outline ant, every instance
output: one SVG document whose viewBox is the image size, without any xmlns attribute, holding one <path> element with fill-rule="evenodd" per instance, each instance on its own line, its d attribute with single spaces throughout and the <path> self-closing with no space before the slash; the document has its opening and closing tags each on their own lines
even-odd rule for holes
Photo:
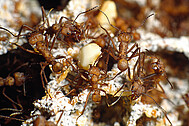
<svg viewBox="0 0 189 126">
<path fill-rule="evenodd" d="M 138 59 L 135 64 L 133 70 L 133 75 L 132 80 L 130 77 L 130 80 L 124 83 L 120 89 L 118 89 L 114 95 L 115 96 L 120 90 L 124 88 L 124 86 L 130 86 L 130 90 L 126 90 L 122 91 L 122 92 L 117 100 L 111 104 L 108 104 L 108 106 L 112 106 L 116 103 L 118 102 L 121 97 L 124 91 L 125 92 L 129 92 L 128 98 L 129 96 L 131 101 L 135 100 L 141 96 L 141 95 L 145 95 L 152 99 L 155 103 L 162 111 L 169 122 L 172 126 L 172 124 L 168 117 L 166 112 L 150 95 L 146 94 L 148 92 L 155 88 L 157 84 L 160 85 L 158 80 L 159 78 L 159 76 L 155 76 L 156 75 L 158 75 L 158 73 L 149 74 L 145 75 L 144 70 L 144 62 L 146 57 L 144 52 L 139 52 L 139 56 Z M 138 67 L 137 69 L 136 71 L 136 67 Z M 131 70 L 129 69 L 128 69 L 129 71 Z M 127 72 L 130 73 L 132 72 Z M 152 78 L 153 76 L 154 78 Z M 156 78 L 154 77 L 158 77 Z"/>
<path fill-rule="evenodd" d="M 74 71 L 76 71 L 76 77 L 74 77 L 74 80 L 70 80 L 69 78 L 65 78 L 72 84 L 67 84 L 69 85 L 73 88 L 72 90 L 68 92 L 65 96 L 72 95 L 77 96 L 80 90 L 84 90 L 87 89 L 89 90 L 84 107 L 81 113 L 77 118 L 76 121 L 83 115 L 89 99 L 90 94 L 92 93 L 92 101 L 96 103 L 96 104 L 100 104 L 101 100 L 101 97 L 100 92 L 104 92 L 107 98 L 106 91 L 102 89 L 100 89 L 100 86 L 107 86 L 107 84 L 102 82 L 104 81 L 102 80 L 106 79 L 107 75 L 96 66 L 94 65 L 90 65 L 90 68 L 88 70 L 84 70 L 79 68 L 74 68 Z M 96 60 L 94 64 L 96 64 L 98 62 L 100 55 Z M 76 84 L 73 83 L 76 82 Z"/>
<path fill-rule="evenodd" d="M 47 79 L 44 72 L 45 67 L 50 64 L 52 65 L 52 68 L 53 72 L 58 73 L 62 71 L 63 67 L 63 63 L 62 63 L 55 61 L 56 58 L 52 55 L 50 50 L 49 50 L 47 46 L 48 44 L 48 39 L 46 34 L 45 36 L 45 40 L 43 35 L 44 34 L 42 34 L 38 32 L 34 32 L 30 33 L 27 34 L 29 34 L 28 41 L 30 45 L 35 45 L 34 48 L 35 46 L 34 50 L 35 48 L 38 52 L 26 49 L 16 43 L 12 43 L 18 46 L 20 48 L 27 52 L 35 54 L 40 54 L 45 58 L 46 62 L 42 62 L 40 63 L 41 67 L 41 71 L 40 73 L 43 87 L 45 88 L 43 89 L 46 89 L 44 83 L 43 78 L 43 74 L 46 82 L 47 82 Z M 7 31 L 14 36 L 16 36 L 12 34 L 9 30 L 2 28 Z"/>
<path fill-rule="evenodd" d="M 76 21 L 78 17 L 82 14 L 89 12 L 92 10 L 93 10 L 99 6 L 96 6 L 92 8 L 83 12 L 79 13 L 74 20 L 72 20 L 68 18 L 63 16 L 60 18 L 58 24 L 56 21 L 51 27 L 48 22 L 48 28 L 46 29 L 46 33 L 44 34 L 50 34 L 51 38 L 54 34 L 55 35 L 54 38 L 55 38 L 52 43 L 51 47 L 50 51 L 51 50 L 55 42 L 55 40 L 56 38 L 61 41 L 66 42 L 63 44 L 68 44 L 66 45 L 70 46 L 75 44 L 75 42 L 79 42 L 81 39 L 85 38 L 85 31 L 87 30 L 87 26 L 85 26 L 85 23 L 78 24 Z M 65 18 L 68 21 L 63 22 L 62 20 Z M 46 16 L 45 13 L 44 15 Z"/>
<path fill-rule="evenodd" d="M 25 90 L 25 82 L 27 78 L 24 74 L 23 72 L 14 72 L 16 71 L 22 67 L 29 64 L 27 63 L 29 62 L 25 63 L 21 65 L 8 74 L 9 75 L 5 78 L 0 77 L 0 87 L 3 87 L 4 86 L 2 93 L 8 100 L 17 105 L 22 109 L 23 109 L 22 105 L 17 103 L 5 94 L 6 86 L 12 87 L 13 86 L 19 87 L 23 85 L 23 88 L 24 96 L 26 95 Z M 11 76 L 10 76 L 14 71 L 13 77 Z"/>
<path fill-rule="evenodd" d="M 136 43 L 129 48 L 128 47 L 128 46 L 132 39 L 132 33 L 128 32 L 125 32 L 121 31 L 116 27 L 111 24 L 106 14 L 100 10 L 98 11 L 100 11 L 105 15 L 110 25 L 119 31 L 118 38 L 119 43 L 120 42 L 118 51 L 115 45 L 113 40 L 109 34 L 106 29 L 101 26 L 102 29 L 105 30 L 105 31 L 109 37 L 112 42 L 113 48 L 115 51 L 110 50 L 110 48 L 108 49 L 109 55 L 111 55 L 117 62 L 118 60 L 118 65 L 117 63 L 118 68 L 120 71 L 112 80 L 122 73 L 123 72 L 128 69 L 129 69 L 129 66 L 128 61 L 129 61 L 133 58 L 139 55 L 138 52 L 137 54 L 139 47 L 138 49 L 138 44 Z M 152 14 L 148 16 L 141 25 L 140 27 L 142 26 L 147 19 L 148 18 L 153 15 L 155 14 Z M 127 56 L 131 51 L 132 55 L 129 57 Z M 136 48 L 132 53 L 132 51 L 136 46 Z M 115 55 L 115 52 L 119 53 L 117 54 L 119 55 Z"/>
<path fill-rule="evenodd" d="M 161 61 L 160 63 L 160 59 L 154 55 L 149 57 L 152 59 L 157 61 L 153 61 L 151 64 L 151 67 L 153 71 L 154 72 L 150 74 L 145 77 L 145 79 L 148 79 L 153 78 L 153 79 L 158 81 L 158 82 L 164 78 L 167 80 L 173 90 L 174 87 L 173 84 L 169 81 L 167 75 L 166 74 L 165 67 Z M 146 49 L 147 52 L 151 54 L 151 52 L 150 51 Z M 159 85 L 162 90 L 163 88 Z"/>
<path fill-rule="evenodd" d="M 88 85 L 83 89 L 88 89 L 90 90 L 87 96 L 85 104 L 83 109 L 80 115 L 79 116 L 78 118 L 77 116 L 76 123 L 79 117 L 83 115 L 84 112 L 87 105 L 88 100 L 90 95 L 92 91 L 94 91 L 92 95 L 92 101 L 96 103 L 96 104 L 100 104 L 101 100 L 101 96 L 100 93 L 101 91 L 105 93 L 106 97 L 107 97 L 106 91 L 102 89 L 99 88 L 99 86 L 107 86 L 107 84 L 105 83 L 101 83 L 101 81 L 107 77 L 106 75 L 101 73 L 102 72 L 98 67 L 90 65 L 90 67 L 88 71 L 87 72 L 87 77 L 86 77 L 82 74 L 81 73 L 81 78 L 82 78 L 88 83 L 90 84 Z"/>
</svg>

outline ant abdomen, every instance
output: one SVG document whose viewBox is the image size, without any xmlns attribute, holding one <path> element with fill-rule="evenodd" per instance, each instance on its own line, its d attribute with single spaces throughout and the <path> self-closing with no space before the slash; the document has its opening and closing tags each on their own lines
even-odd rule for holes
<svg viewBox="0 0 189 126">
<path fill-rule="evenodd" d="M 97 104 L 99 104 L 101 102 L 101 98 L 100 91 L 95 91 L 92 95 L 92 101 L 96 103 Z"/>
<path fill-rule="evenodd" d="M 128 61 L 127 60 L 123 58 L 124 59 L 120 59 L 118 62 L 118 69 L 121 71 L 125 71 L 128 67 Z"/>
</svg>

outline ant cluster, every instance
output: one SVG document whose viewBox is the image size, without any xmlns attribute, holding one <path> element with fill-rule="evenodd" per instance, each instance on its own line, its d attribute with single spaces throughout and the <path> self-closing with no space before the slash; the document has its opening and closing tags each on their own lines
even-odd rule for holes
<svg viewBox="0 0 189 126">
<path fill-rule="evenodd" d="M 167 79 L 167 80 L 173 89 L 173 85 L 168 80 L 164 66 L 159 58 L 146 49 L 146 52 L 142 51 L 138 44 L 134 40 L 140 39 L 140 35 L 133 31 L 130 32 L 122 31 L 115 26 L 111 24 L 106 14 L 98 8 L 99 13 L 103 13 L 107 18 L 109 25 L 118 30 L 114 38 L 111 36 L 108 30 L 99 24 L 97 29 L 101 29 L 104 33 L 95 35 L 90 31 L 95 31 L 92 25 L 97 23 L 89 19 L 87 21 L 80 23 L 76 22 L 77 18 L 82 14 L 86 14 L 94 10 L 99 7 L 97 6 L 84 12 L 82 12 L 73 20 L 63 16 L 58 21 L 51 25 L 50 26 L 48 16 L 42 6 L 42 23 L 33 28 L 23 24 L 16 36 L 6 28 L 0 27 L 0 29 L 7 31 L 19 40 L 20 37 L 26 37 L 28 43 L 32 46 L 33 50 L 26 49 L 16 43 L 12 43 L 27 52 L 43 56 L 46 62 L 40 62 L 41 70 L 40 74 L 42 83 L 47 95 L 52 100 L 55 96 L 45 85 L 49 83 L 44 70 L 48 65 L 52 66 L 52 72 L 59 77 L 59 81 L 66 82 L 69 84 L 65 84 L 60 88 L 64 94 L 63 97 L 67 97 L 73 100 L 73 97 L 78 96 L 78 102 L 80 96 L 85 90 L 89 91 L 86 97 L 84 107 L 79 116 L 77 117 L 76 122 L 84 113 L 91 95 L 92 93 L 92 101 L 98 105 L 102 103 L 102 94 L 105 94 L 106 103 L 110 107 L 117 103 L 122 96 L 127 92 L 126 98 L 132 102 L 139 98 L 140 96 L 145 95 L 152 99 L 163 112 L 171 125 L 173 125 L 166 114 L 165 110 L 150 96 L 147 93 L 155 89 L 159 86 L 164 94 L 164 91 L 160 84 L 160 80 Z M 93 40 L 81 48 L 79 53 L 77 54 L 79 58 L 76 56 L 59 56 L 55 57 L 52 53 L 53 48 L 57 48 L 55 44 L 61 43 L 65 49 L 72 48 L 85 41 L 90 41 L 88 40 Z M 112 95 L 103 87 L 110 87 L 109 81 L 117 79 L 121 74 L 125 75 L 124 81 L 121 86 L 113 95 L 113 98 L 119 94 L 118 99 L 112 103 L 109 102 L 109 95 Z M 0 83 L 2 86 L 7 85 L 12 86 L 13 84 L 20 85 L 24 82 L 22 75 L 18 76 L 15 72 L 14 78 L 9 76 L 5 79 L 0 78 Z M 112 77 L 108 74 L 110 71 L 109 65 L 111 61 L 112 58 L 117 64 L 118 72 Z M 38 117 L 34 123 L 34 125 L 38 125 L 41 123 L 48 123 L 45 118 L 41 120 L 42 117 Z M 21 32 L 25 29 L 31 31 L 23 35 Z M 134 67 L 130 62 L 135 59 Z M 92 54 L 88 52 L 93 51 Z M 16 102 L 12 101 L 13 103 L 17 104 Z M 146 19 L 151 16 L 150 14 Z M 120 45 L 117 48 L 116 45 Z"/>
</svg>

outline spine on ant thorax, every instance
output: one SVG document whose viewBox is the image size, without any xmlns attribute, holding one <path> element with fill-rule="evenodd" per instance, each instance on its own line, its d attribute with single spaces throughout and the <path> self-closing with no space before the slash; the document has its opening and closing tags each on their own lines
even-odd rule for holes
<svg viewBox="0 0 189 126">
<path fill-rule="evenodd" d="M 122 42 L 121 42 L 119 46 L 119 56 L 122 60 L 122 58 L 126 58 L 127 51 L 128 45 L 128 43 Z"/>
<path fill-rule="evenodd" d="M 39 51 L 41 55 L 45 58 L 48 63 L 50 63 L 54 61 L 55 61 L 55 59 L 51 53 L 46 46 L 45 43 L 41 42 L 37 42 L 36 45 L 37 50 Z"/>
</svg>

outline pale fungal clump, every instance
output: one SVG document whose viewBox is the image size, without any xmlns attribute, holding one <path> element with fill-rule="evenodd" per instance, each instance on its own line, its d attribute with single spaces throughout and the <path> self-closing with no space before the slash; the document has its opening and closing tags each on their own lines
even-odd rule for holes
<svg viewBox="0 0 189 126">
<path fill-rule="evenodd" d="M 115 2 L 114 2 L 110 0 L 106 1 L 105 1 L 101 7 L 101 11 L 105 13 L 107 16 L 107 17 L 103 14 L 104 13 L 100 13 L 97 15 L 97 19 L 102 26 L 107 29 L 113 28 L 111 27 L 110 27 L 109 23 L 113 24 L 114 26 L 115 24 L 115 20 L 117 17 L 117 10 Z M 110 22 L 108 22 L 107 18 L 108 17 L 108 18 Z"/>
<path fill-rule="evenodd" d="M 81 48 L 78 56 L 78 60 L 79 66 L 85 70 L 88 70 L 90 67 L 90 65 L 94 65 L 94 63 L 101 53 L 101 46 L 100 48 L 97 44 L 93 43 L 89 43 L 91 44 L 88 44 Z"/>
</svg>

